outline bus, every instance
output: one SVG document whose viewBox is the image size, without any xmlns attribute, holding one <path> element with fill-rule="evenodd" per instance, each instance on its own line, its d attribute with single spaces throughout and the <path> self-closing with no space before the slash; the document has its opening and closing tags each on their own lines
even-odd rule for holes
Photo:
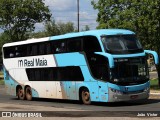
<svg viewBox="0 0 160 120">
<path fill-rule="evenodd" d="M 4 44 L 2 49 L 3 53 L 3 60 L 5 88 L 7 93 L 10 95 L 17 96 L 21 100 L 27 99 L 28 100 L 32 100 L 32 98 L 51 98 L 55 99 L 78 100 L 85 104 L 91 104 L 91 102 L 110 102 L 129 101 L 147 99 L 149 96 L 150 87 L 149 74 L 147 63 L 147 55 L 149 54 L 153 55 L 155 64 L 158 64 L 158 54 L 154 51 L 148 50 L 144 50 L 137 38 L 135 33 L 129 30 L 121 29 L 102 29 L 100 30 L 92 30 L 83 32 L 73 33 L 36 39 L 31 39 L 24 41 L 10 43 Z"/>
</svg>

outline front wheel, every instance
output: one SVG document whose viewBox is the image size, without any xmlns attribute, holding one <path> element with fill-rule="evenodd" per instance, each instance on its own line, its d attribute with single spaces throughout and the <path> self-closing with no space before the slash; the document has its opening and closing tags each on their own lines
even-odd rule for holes
<svg viewBox="0 0 160 120">
<path fill-rule="evenodd" d="M 89 90 L 85 89 L 83 89 L 81 93 L 81 97 L 84 104 L 88 105 L 92 103 L 91 102 Z"/>
<path fill-rule="evenodd" d="M 25 94 L 22 87 L 19 87 L 17 93 L 18 99 L 20 100 L 24 100 L 25 98 Z"/>
<path fill-rule="evenodd" d="M 27 86 L 29 87 L 26 87 L 25 91 L 26 99 L 30 101 L 32 100 L 32 92 L 31 87 Z"/>
</svg>

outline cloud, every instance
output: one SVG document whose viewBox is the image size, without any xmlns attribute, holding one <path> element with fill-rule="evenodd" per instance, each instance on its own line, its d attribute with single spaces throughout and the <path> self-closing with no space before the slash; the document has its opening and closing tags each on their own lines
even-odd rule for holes
<svg viewBox="0 0 160 120">
<path fill-rule="evenodd" d="M 52 14 L 52 19 L 55 19 L 57 23 L 58 22 L 60 21 L 65 23 L 68 22 L 73 22 L 76 28 L 77 26 L 77 0 L 44 0 L 45 3 L 49 8 Z M 80 29 L 82 29 L 87 25 L 89 25 L 90 29 L 95 29 L 97 25 L 96 19 L 97 15 L 97 11 L 94 10 L 92 5 L 91 4 L 91 0 L 79 0 L 80 4 Z M 36 23 L 36 29 L 37 27 L 38 26 L 38 30 L 40 30 L 40 28 L 44 29 L 43 25 L 38 25 Z"/>
<path fill-rule="evenodd" d="M 46 3 L 47 7 L 48 5 L 51 10 L 59 11 L 70 10 L 73 8 L 75 8 L 76 2 L 76 0 L 45 0 L 45 5 Z"/>
</svg>

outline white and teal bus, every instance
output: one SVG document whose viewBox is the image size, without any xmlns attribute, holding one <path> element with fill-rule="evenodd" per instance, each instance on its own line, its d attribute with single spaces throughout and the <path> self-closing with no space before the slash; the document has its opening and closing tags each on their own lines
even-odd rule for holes
<svg viewBox="0 0 160 120">
<path fill-rule="evenodd" d="M 158 57 L 156 52 L 143 49 L 134 32 L 122 29 L 105 29 L 103 30 L 97 30 L 75 33 L 71 33 L 63 35 L 49 37 L 37 39 L 32 39 L 20 42 L 8 43 L 3 46 L 3 56 L 4 76 L 6 92 L 11 95 L 17 95 L 19 99 L 23 100 L 26 99 L 31 101 L 33 97 L 40 98 L 66 99 L 71 100 L 80 100 L 85 104 L 89 104 L 93 101 L 102 102 L 110 102 L 125 101 L 145 99 L 149 98 L 149 87 L 150 89 L 149 74 L 147 64 L 147 54 L 152 54 L 154 57 L 155 64 L 158 64 Z"/>
</svg>

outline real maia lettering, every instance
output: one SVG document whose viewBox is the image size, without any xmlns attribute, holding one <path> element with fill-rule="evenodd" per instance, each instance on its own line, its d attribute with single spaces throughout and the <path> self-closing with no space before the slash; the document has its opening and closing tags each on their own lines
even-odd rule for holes
<svg viewBox="0 0 160 120">
<path fill-rule="evenodd" d="M 28 60 L 26 59 L 22 60 L 18 60 L 18 67 L 28 67 L 41 66 L 47 66 L 47 60 L 43 58 L 42 59 L 38 58 L 33 58 L 32 60 Z"/>
</svg>

